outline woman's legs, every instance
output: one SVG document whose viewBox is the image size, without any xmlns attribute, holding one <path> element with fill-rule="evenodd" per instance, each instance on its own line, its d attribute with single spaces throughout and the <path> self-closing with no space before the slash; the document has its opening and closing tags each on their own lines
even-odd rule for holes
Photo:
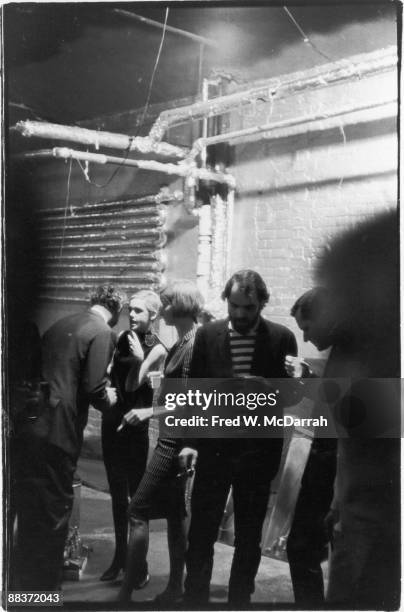
<svg viewBox="0 0 404 612">
<path fill-rule="evenodd" d="M 117 578 L 120 570 L 124 568 L 127 554 L 128 524 L 127 514 L 128 510 L 128 493 L 133 496 L 145 472 L 149 442 L 147 429 L 138 433 L 135 428 L 128 428 L 120 433 L 116 433 L 116 421 L 112 425 L 104 421 L 102 429 L 103 454 L 111 496 L 115 536 L 115 552 L 111 565 L 100 578 L 104 581 L 113 580 Z"/>
<path fill-rule="evenodd" d="M 147 575 L 147 557 L 149 538 L 149 517 L 158 500 L 158 496 L 174 472 L 173 467 L 177 449 L 177 442 L 173 440 L 159 440 L 139 486 L 129 505 L 129 518 L 130 530 L 125 578 L 123 582 L 119 597 L 121 601 L 129 601 L 132 590 L 143 586 Z M 171 533 L 169 537 L 173 543 L 177 537 L 180 541 L 179 545 L 174 542 L 174 559 L 179 559 L 179 550 L 183 551 L 185 537 L 183 529 L 174 518 L 173 526 L 169 529 Z M 174 584 L 178 583 L 178 575 L 181 573 L 180 584 L 182 580 L 183 564 L 179 570 L 179 561 L 174 561 Z"/>
<path fill-rule="evenodd" d="M 173 603 L 183 595 L 183 581 L 187 540 L 186 517 L 174 515 L 167 519 L 167 532 L 170 566 L 169 580 L 166 588 L 161 594 L 156 597 L 156 601 L 163 603 Z"/>
<path fill-rule="evenodd" d="M 149 524 L 147 520 L 130 517 L 130 528 L 125 573 L 119 595 L 119 601 L 129 601 L 133 590 L 145 586 L 148 580 L 147 563 L 147 555 L 149 543 Z"/>
</svg>

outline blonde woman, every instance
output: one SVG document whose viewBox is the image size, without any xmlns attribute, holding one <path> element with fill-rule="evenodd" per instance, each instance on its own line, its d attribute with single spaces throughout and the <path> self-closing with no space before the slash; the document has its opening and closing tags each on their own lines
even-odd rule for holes
<svg viewBox="0 0 404 612">
<path fill-rule="evenodd" d="M 134 494 L 145 471 L 149 447 L 148 422 L 153 395 L 147 376 L 150 371 L 159 369 L 166 355 L 166 350 L 152 328 L 161 307 L 159 296 L 151 290 L 141 290 L 131 297 L 129 303 L 129 330 L 123 332 L 119 337 L 113 360 L 111 372 L 112 386 L 117 389 L 118 401 L 114 408 L 104 412 L 102 423 L 102 441 L 103 455 L 112 501 L 112 507 L 115 535 L 115 551 L 111 566 L 102 574 L 100 581 L 114 581 L 124 567 L 127 549 L 128 523 L 127 517 L 128 499 Z"/>
</svg>

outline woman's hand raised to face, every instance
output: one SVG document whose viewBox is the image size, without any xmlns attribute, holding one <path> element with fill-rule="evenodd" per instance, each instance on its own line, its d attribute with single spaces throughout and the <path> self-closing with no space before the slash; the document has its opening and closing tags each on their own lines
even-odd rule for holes
<svg viewBox="0 0 404 612">
<path fill-rule="evenodd" d="M 129 350 L 132 356 L 139 361 L 143 362 L 144 358 L 144 352 L 139 339 L 136 333 L 133 333 L 128 335 Z"/>
</svg>

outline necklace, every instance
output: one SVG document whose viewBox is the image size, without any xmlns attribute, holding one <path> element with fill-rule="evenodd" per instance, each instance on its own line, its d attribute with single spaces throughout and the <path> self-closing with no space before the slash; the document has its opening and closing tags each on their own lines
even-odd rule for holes
<svg viewBox="0 0 404 612">
<path fill-rule="evenodd" d="M 153 347 L 156 343 L 156 339 L 155 335 L 151 332 L 146 332 L 144 340 L 146 346 L 149 347 Z"/>
</svg>

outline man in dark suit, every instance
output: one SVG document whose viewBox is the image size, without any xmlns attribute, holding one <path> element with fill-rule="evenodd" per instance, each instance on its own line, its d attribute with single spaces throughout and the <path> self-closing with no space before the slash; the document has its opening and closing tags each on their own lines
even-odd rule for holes
<svg viewBox="0 0 404 612">
<path fill-rule="evenodd" d="M 42 389 L 47 388 L 47 394 L 38 395 L 35 414 L 30 414 L 18 437 L 17 500 L 18 534 L 17 553 L 18 557 L 17 588 L 24 590 L 54 590 L 60 587 L 63 553 L 73 501 L 73 477 L 81 447 L 90 404 L 103 412 L 116 403 L 116 390 L 107 386 L 107 368 L 112 357 L 115 343 L 115 336 L 111 328 L 117 323 L 123 302 L 123 297 L 110 286 L 100 286 L 91 296 L 90 308 L 83 313 L 70 315 L 56 322 L 43 336 L 41 349 L 42 355 Z"/>
<path fill-rule="evenodd" d="M 213 563 L 214 546 L 229 490 L 233 487 L 235 523 L 235 548 L 230 577 L 228 598 L 231 605 L 246 605 L 254 591 L 254 580 L 259 566 L 261 554 L 260 545 L 262 527 L 266 512 L 271 482 L 279 467 L 282 448 L 282 439 L 215 439 L 188 440 L 188 446 L 181 451 L 180 462 L 183 467 L 189 467 L 198 461 L 192 499 L 192 515 L 189 536 L 189 546 L 186 561 L 185 602 L 190 605 L 205 605 L 209 599 L 209 588 Z M 261 312 L 269 298 L 269 293 L 261 276 L 252 270 L 243 270 L 234 274 L 226 284 L 222 297 L 227 301 L 229 317 L 203 326 L 197 331 L 190 371 L 190 378 L 238 378 L 249 376 L 272 378 L 286 377 L 284 362 L 287 354 L 296 355 L 297 351 L 296 341 L 293 334 L 284 327 L 261 318 Z"/>
<path fill-rule="evenodd" d="M 337 438 L 324 438 L 316 431 L 303 475 L 295 509 L 291 528 L 287 541 L 287 553 L 296 604 L 300 607 L 313 609 L 324 606 L 324 585 L 321 564 L 327 557 L 327 544 L 328 540 L 325 523 L 333 496 L 333 489 L 336 470 Z M 327 290 L 320 287 L 316 287 L 301 295 L 290 310 L 303 334 L 305 342 L 310 342 L 320 351 L 333 347 L 323 374 L 325 378 L 331 378 L 335 361 L 340 362 L 336 358 L 341 340 L 338 335 Z M 298 378 L 316 377 L 307 364 L 298 358 L 288 356 L 286 360 L 286 370 L 290 376 Z M 321 409 L 317 405 L 312 416 L 316 417 Z"/>
</svg>

